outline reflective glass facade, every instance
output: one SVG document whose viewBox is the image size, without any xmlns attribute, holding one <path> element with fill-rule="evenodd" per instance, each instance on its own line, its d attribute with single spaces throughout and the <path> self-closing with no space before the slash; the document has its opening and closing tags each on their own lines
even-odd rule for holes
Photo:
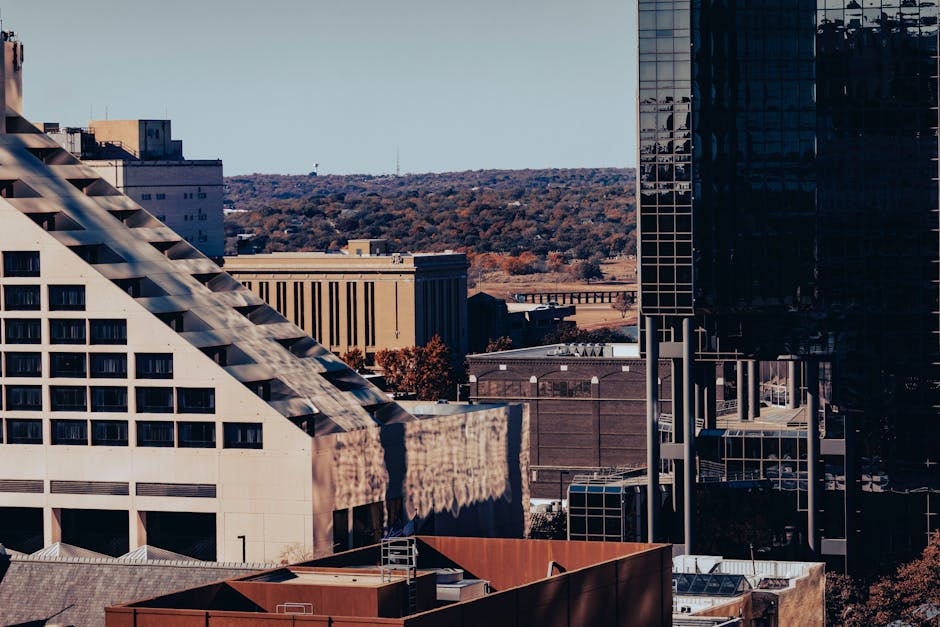
<svg viewBox="0 0 940 627">
<path fill-rule="evenodd" d="M 920 0 L 639 0 L 639 257 L 641 314 L 659 317 L 666 329 L 687 315 L 727 352 L 770 361 L 783 354 L 820 358 L 826 438 L 846 438 L 846 476 L 859 478 L 872 463 L 897 481 L 897 494 L 940 485 L 935 463 L 940 444 L 940 358 L 940 247 L 938 209 L 938 5 Z M 850 550 L 893 550 L 923 534 L 924 506 L 910 505 L 912 514 L 894 514 L 897 508 L 872 505 L 881 494 L 855 498 L 847 493 L 845 499 L 825 497 L 826 506 L 861 512 L 857 521 L 836 520 L 821 536 L 840 538 L 848 527 L 886 540 L 872 543 L 849 541 Z"/>
</svg>

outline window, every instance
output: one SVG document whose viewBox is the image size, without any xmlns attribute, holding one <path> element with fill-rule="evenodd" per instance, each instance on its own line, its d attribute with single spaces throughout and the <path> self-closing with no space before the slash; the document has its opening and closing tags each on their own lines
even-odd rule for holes
<svg viewBox="0 0 940 627">
<path fill-rule="evenodd" d="M 174 409 L 173 404 L 173 388 L 169 387 L 137 387 L 135 390 L 136 404 L 137 413 L 173 413 Z"/>
<path fill-rule="evenodd" d="M 170 422 L 139 421 L 136 423 L 137 431 L 137 446 L 142 447 L 173 447 L 175 442 L 174 423 Z"/>
<path fill-rule="evenodd" d="M 41 353 L 6 352 L 4 356 L 5 358 L 5 377 L 37 377 L 41 376 Z"/>
<path fill-rule="evenodd" d="M 197 198 L 200 199 L 204 199 L 207 197 L 206 193 L 202 192 L 198 192 L 197 194 Z"/>
<path fill-rule="evenodd" d="M 50 386 L 50 394 L 52 411 L 87 411 L 87 399 L 86 388 L 83 386 Z"/>
<path fill-rule="evenodd" d="M 92 378 L 127 378 L 127 355 L 119 353 L 92 353 L 90 356 L 91 365 L 90 370 Z"/>
<path fill-rule="evenodd" d="M 5 341 L 9 344 L 36 344 L 41 343 L 41 321 L 38 319 L 18 319 L 8 318 L 5 322 Z"/>
<path fill-rule="evenodd" d="M 3 259 L 4 277 L 38 277 L 40 274 L 40 259 L 39 252 L 31 251 L 29 252 L 3 252 Z"/>
<path fill-rule="evenodd" d="M 92 420 L 92 445 L 97 446 L 128 446 L 128 423 L 125 421 L 106 421 Z"/>
<path fill-rule="evenodd" d="M 85 353 L 68 353 L 54 352 L 50 354 L 50 376 L 56 378 L 84 378 L 86 375 L 86 357 Z"/>
<path fill-rule="evenodd" d="M 128 408 L 128 393 L 126 387 L 110 386 L 91 386 L 91 398 L 92 412 L 126 412 Z"/>
<path fill-rule="evenodd" d="M 52 436 L 52 445 L 88 445 L 88 434 L 87 421 L 83 420 L 51 420 Z"/>
<path fill-rule="evenodd" d="M 33 386 L 17 386 L 10 385 L 5 386 L 6 402 L 6 409 L 10 411 L 42 411 L 42 387 L 37 385 Z"/>
<path fill-rule="evenodd" d="M 10 444 L 43 444 L 42 424 L 42 420 L 28 419 L 7 419 L 7 442 Z"/>
<path fill-rule="evenodd" d="M 84 344 L 86 336 L 86 325 L 85 320 L 79 319 L 50 319 L 49 323 L 50 327 L 50 344 Z"/>
<path fill-rule="evenodd" d="M 179 447 L 184 448 L 216 448 L 215 427 L 215 423 L 209 422 L 179 422 L 178 427 Z"/>
<path fill-rule="evenodd" d="M 166 194 L 164 193 L 157 193 L 156 196 L 156 200 L 163 200 L 166 198 Z"/>
<path fill-rule="evenodd" d="M 110 319 L 92 319 L 90 322 L 90 343 L 97 345 L 125 345 L 127 342 L 127 335 L 126 320 L 120 319 L 108 320 Z"/>
<path fill-rule="evenodd" d="M 22 310 L 39 310 L 41 306 L 40 289 L 38 285 L 8 285 L 4 287 L 4 305 L 6 309 L 15 311 Z"/>
<path fill-rule="evenodd" d="M 550 397 L 591 398 L 591 385 L 589 381 L 539 381 L 538 386 L 538 392 L 539 396 Z"/>
<path fill-rule="evenodd" d="M 262 424 L 258 423 L 224 423 L 224 448 L 237 448 L 258 449 L 262 449 L 263 439 Z"/>
<path fill-rule="evenodd" d="M 140 379 L 168 379 L 173 377 L 173 355 L 166 353 L 139 353 L 135 354 L 136 372 L 136 377 Z"/>
<path fill-rule="evenodd" d="M 51 285 L 49 288 L 49 309 L 55 311 L 81 311 L 85 309 L 85 287 L 82 285 Z"/>
<path fill-rule="evenodd" d="M 141 200 L 151 200 L 152 198 L 152 194 L 149 193 L 145 193 L 141 195 Z"/>
<path fill-rule="evenodd" d="M 177 411 L 180 413 L 215 413 L 215 392 L 214 388 L 177 388 Z"/>
</svg>

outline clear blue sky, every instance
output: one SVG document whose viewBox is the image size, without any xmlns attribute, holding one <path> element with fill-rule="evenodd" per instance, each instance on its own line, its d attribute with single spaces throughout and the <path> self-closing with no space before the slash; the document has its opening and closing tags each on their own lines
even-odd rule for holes
<svg viewBox="0 0 940 627">
<path fill-rule="evenodd" d="M 490 168 L 633 166 L 635 162 L 635 10 L 631 0 L 208 0 L 0 0 L 4 28 L 16 31 L 25 45 L 25 112 L 28 119 L 84 125 L 93 109 L 95 117 L 137 118 L 169 118 L 188 158 L 224 158 L 225 173 L 306 173 L 318 161 L 321 173 L 385 173 L 394 171 L 396 148 L 400 151 L 402 173 Z"/>
</svg>

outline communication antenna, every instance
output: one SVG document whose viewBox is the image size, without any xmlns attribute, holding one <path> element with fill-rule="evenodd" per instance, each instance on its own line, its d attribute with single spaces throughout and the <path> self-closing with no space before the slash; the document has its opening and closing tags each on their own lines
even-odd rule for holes
<svg viewBox="0 0 940 627">
<path fill-rule="evenodd" d="M 396 147 L 396 177 L 401 175 L 400 174 L 400 152 L 398 147 Z"/>
</svg>

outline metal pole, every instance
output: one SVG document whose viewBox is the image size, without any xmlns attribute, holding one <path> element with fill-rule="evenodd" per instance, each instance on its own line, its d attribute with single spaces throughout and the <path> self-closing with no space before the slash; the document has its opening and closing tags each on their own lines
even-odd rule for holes
<svg viewBox="0 0 940 627">
<path fill-rule="evenodd" d="M 684 532 L 685 554 L 693 554 L 693 529 L 695 486 L 695 462 L 694 451 L 695 429 L 695 415 L 692 408 L 698 396 L 693 397 L 693 379 L 692 318 L 682 319 L 683 383 L 684 392 L 683 397 L 683 492 Z M 674 421 L 674 428 L 678 428 L 678 421 Z"/>
<path fill-rule="evenodd" d="M 798 361 L 791 360 L 787 362 L 787 409 L 797 409 L 800 405 L 799 393 L 798 374 L 799 370 Z"/>
<path fill-rule="evenodd" d="M 760 373 L 759 362 L 755 360 L 748 360 L 747 364 L 748 372 L 747 380 L 748 394 L 748 413 L 749 419 L 753 420 L 760 416 Z"/>
<path fill-rule="evenodd" d="M 806 411 L 807 415 L 807 528 L 809 548 L 813 553 L 818 553 L 820 548 L 819 544 L 818 527 L 816 519 L 819 506 L 818 496 L 819 482 L 819 452 L 820 448 L 819 437 L 819 401 L 818 362 L 812 359 L 805 361 L 805 378 L 807 401 Z M 847 490 L 852 488 L 847 485 Z"/>
<path fill-rule="evenodd" d="M 739 421 L 746 421 L 748 417 L 747 410 L 747 394 L 745 372 L 745 362 L 739 359 L 736 363 L 737 403 L 737 415 Z"/>
<path fill-rule="evenodd" d="M 646 359 L 647 433 L 647 506 L 648 542 L 653 543 L 657 540 L 659 505 L 659 469 L 660 465 L 659 440 L 659 402 L 658 393 L 659 363 L 659 341 L 657 319 L 651 316 L 646 316 Z"/>
</svg>

